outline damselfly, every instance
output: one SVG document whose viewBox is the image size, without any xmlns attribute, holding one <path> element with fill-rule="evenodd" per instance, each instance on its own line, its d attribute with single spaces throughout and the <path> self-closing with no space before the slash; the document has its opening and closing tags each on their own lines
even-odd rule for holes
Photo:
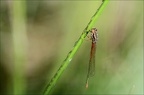
<svg viewBox="0 0 144 95">
<path fill-rule="evenodd" d="M 86 83 L 85 87 L 88 88 L 88 83 L 89 77 L 92 77 L 95 73 L 95 59 L 96 47 L 96 43 L 98 39 L 97 29 L 96 28 L 92 28 L 90 31 L 91 35 L 90 37 L 92 37 L 90 39 L 92 40 L 91 47 L 90 56 L 89 63 L 88 72 L 87 76 Z"/>
</svg>

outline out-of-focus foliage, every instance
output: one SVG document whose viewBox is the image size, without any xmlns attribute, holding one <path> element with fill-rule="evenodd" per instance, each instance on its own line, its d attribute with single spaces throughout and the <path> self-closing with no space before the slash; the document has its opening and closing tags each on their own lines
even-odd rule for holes
<svg viewBox="0 0 144 95">
<path fill-rule="evenodd" d="M 96 71 L 95 75 L 89 81 L 89 88 L 85 90 L 85 85 L 88 66 L 90 47 L 91 41 L 85 40 L 74 57 L 70 64 L 64 72 L 53 89 L 51 94 L 104 94 L 143 94 L 143 25 L 143 1 L 136 0 L 134 1 L 125 1 L 110 1 L 99 17 L 94 27 L 98 28 L 99 37 L 97 45 L 96 56 Z M 50 80 L 65 58 L 67 54 L 71 49 L 78 38 L 94 13 L 101 3 L 101 1 L 46 1 L 32 1 L 30 0 L 26 2 L 26 17 L 27 15 L 26 24 L 28 42 L 27 61 L 24 65 L 24 75 L 26 78 L 26 94 L 40 94 L 43 89 L 49 80 Z M 0 93 L 5 94 L 12 92 L 12 83 L 11 79 L 13 74 L 13 52 L 12 34 L 11 9 L 10 7 L 12 3 L 17 1 L 0 1 L 1 5 L 0 6 L 0 73 L 1 89 L 2 89 Z"/>
</svg>

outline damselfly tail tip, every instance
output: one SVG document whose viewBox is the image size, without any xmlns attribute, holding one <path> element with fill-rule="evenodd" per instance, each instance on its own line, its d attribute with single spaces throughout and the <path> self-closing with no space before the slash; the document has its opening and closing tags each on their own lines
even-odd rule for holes
<svg viewBox="0 0 144 95">
<path fill-rule="evenodd" d="M 88 88 L 88 79 L 85 86 L 85 88 Z"/>
</svg>

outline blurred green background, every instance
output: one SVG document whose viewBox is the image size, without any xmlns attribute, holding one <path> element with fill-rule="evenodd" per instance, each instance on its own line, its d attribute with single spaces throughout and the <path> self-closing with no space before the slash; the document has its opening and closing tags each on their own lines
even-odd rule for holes
<svg viewBox="0 0 144 95">
<path fill-rule="evenodd" d="M 88 23 L 90 19 L 100 5 L 102 0 L 96 1 L 77 1 L 57 0 L 51 1 L 42 0 L 37 1 L 33 0 L 21 1 L 20 0 L 14 1 L 8 1 L 1 0 L 0 3 L 0 80 L 1 84 L 0 89 L 0 94 L 11 94 L 36 95 L 41 93 L 46 85 L 50 80 L 53 76 L 77 40 Z M 97 43 L 96 58 L 96 71 L 95 75 L 89 79 L 89 88 L 85 90 L 85 85 L 87 73 L 91 41 L 86 40 L 89 38 L 86 38 L 80 48 L 79 48 L 70 64 L 63 73 L 52 90 L 51 95 L 87 94 L 98 94 L 96 95 L 103 94 L 115 95 L 122 94 L 120 95 L 126 94 L 128 95 L 133 94 L 137 95 L 139 94 L 143 94 L 143 25 L 144 17 L 143 12 L 143 0 L 115 1 L 110 0 L 98 18 L 94 26 L 98 29 L 99 38 Z"/>
</svg>

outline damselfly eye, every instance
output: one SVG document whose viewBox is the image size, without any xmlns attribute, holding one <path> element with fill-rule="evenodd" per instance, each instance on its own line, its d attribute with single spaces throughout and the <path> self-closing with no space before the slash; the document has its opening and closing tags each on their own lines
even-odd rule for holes
<svg viewBox="0 0 144 95">
<path fill-rule="evenodd" d="M 91 31 L 94 30 L 92 31 L 97 31 L 97 29 L 96 28 L 92 28 Z"/>
<path fill-rule="evenodd" d="M 94 28 L 95 31 L 98 31 L 96 30 L 98 29 Z"/>
</svg>

